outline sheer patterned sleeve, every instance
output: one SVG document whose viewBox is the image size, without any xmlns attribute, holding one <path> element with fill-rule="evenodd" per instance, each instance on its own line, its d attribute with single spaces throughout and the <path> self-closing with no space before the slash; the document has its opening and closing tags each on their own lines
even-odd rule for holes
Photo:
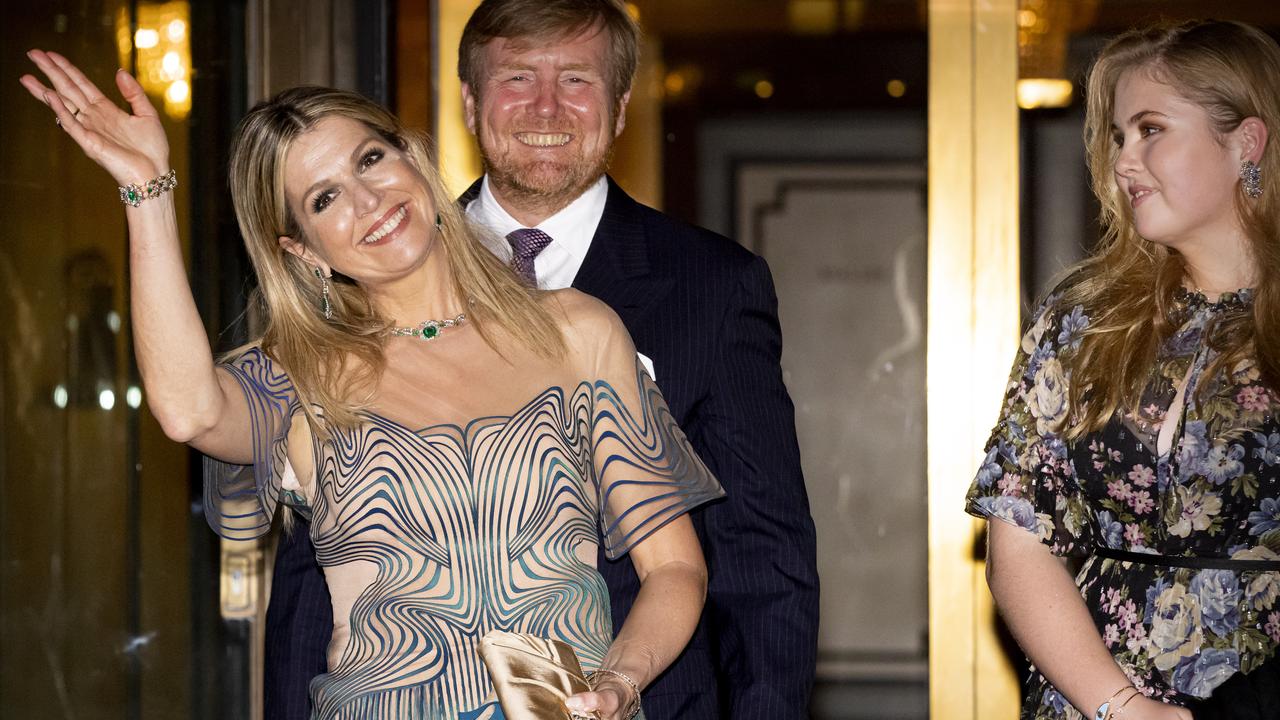
<svg viewBox="0 0 1280 720">
<path fill-rule="evenodd" d="M 1032 532 L 1058 556 L 1086 555 L 1092 547 L 1092 522 L 1088 522 L 1088 507 L 1076 479 L 1064 440 L 1059 433 L 1067 416 L 1068 379 L 1060 355 L 1077 346 L 1089 321 L 1079 306 L 1062 313 L 1055 306 L 1060 295 L 1055 293 L 1037 310 L 1032 327 L 1024 334 L 1013 366 L 998 421 L 986 445 L 984 458 L 966 498 L 966 511 L 976 516 L 1008 522 Z"/>
<path fill-rule="evenodd" d="M 660 391 L 643 366 L 625 330 L 615 316 L 609 346 L 605 348 L 600 377 L 593 383 L 592 424 L 592 453 L 605 553 L 614 560 L 669 522 L 704 503 L 724 496 L 722 487 L 691 447 L 688 440 L 673 418 Z"/>
<path fill-rule="evenodd" d="M 249 466 L 229 463 L 206 456 L 204 461 L 205 518 L 216 533 L 228 539 L 245 540 L 256 538 L 268 532 L 278 503 L 284 493 L 286 501 L 293 505 L 302 504 L 297 493 L 282 489 L 286 474 L 286 440 L 292 414 L 297 406 L 296 392 L 287 374 L 258 348 L 253 348 L 231 362 L 219 365 L 236 379 L 245 397 L 249 411 L 254 461 Z"/>
</svg>

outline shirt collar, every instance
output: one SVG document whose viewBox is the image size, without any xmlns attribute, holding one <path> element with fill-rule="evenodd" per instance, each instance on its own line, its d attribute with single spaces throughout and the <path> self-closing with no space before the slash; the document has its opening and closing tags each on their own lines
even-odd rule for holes
<svg viewBox="0 0 1280 720">
<path fill-rule="evenodd" d="M 603 214 L 608 194 L 608 185 L 606 177 L 602 175 L 599 179 L 567 206 L 538 224 L 536 228 L 548 234 L 559 247 L 581 261 L 586 255 Z M 513 231 L 525 227 L 510 215 L 495 198 L 491 190 L 489 177 L 485 174 L 478 195 L 465 210 L 468 216 L 493 231 L 500 239 Z"/>
</svg>

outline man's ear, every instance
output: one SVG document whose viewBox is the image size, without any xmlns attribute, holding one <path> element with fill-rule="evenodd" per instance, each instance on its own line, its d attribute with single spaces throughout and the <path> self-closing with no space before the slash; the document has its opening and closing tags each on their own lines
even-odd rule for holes
<svg viewBox="0 0 1280 720">
<path fill-rule="evenodd" d="M 1269 133 L 1266 125 L 1259 117 L 1249 117 L 1242 120 L 1236 131 L 1239 135 L 1242 155 L 1241 160 L 1256 163 L 1260 162 L 1268 140 Z"/>
<path fill-rule="evenodd" d="M 476 134 L 476 113 L 477 99 L 473 93 L 469 84 L 464 82 L 461 85 L 462 98 L 464 103 L 464 120 L 469 131 L 474 135 Z"/>
<path fill-rule="evenodd" d="M 302 242 L 291 237 L 282 235 L 278 237 L 278 241 L 282 249 L 309 264 L 320 269 L 327 278 L 331 273 L 331 269 L 309 248 Z"/>
<path fill-rule="evenodd" d="M 626 110 L 631 94 L 630 88 L 619 100 L 617 104 L 615 126 L 615 138 L 619 136 L 625 127 Z"/>
</svg>

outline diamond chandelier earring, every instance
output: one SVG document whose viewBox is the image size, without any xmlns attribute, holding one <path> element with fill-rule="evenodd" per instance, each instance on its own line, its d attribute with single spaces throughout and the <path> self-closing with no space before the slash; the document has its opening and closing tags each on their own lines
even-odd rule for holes
<svg viewBox="0 0 1280 720">
<path fill-rule="evenodd" d="M 1259 165 L 1250 160 L 1246 160 L 1241 164 L 1240 175 L 1243 182 L 1243 188 L 1247 196 L 1253 199 L 1260 198 L 1263 192 L 1261 177 L 1261 170 Z"/>
<path fill-rule="evenodd" d="M 326 320 L 332 320 L 333 314 L 330 298 L 330 287 L 328 279 L 322 272 L 318 266 L 314 268 L 314 273 L 321 283 L 321 306 L 323 314 Z"/>
</svg>

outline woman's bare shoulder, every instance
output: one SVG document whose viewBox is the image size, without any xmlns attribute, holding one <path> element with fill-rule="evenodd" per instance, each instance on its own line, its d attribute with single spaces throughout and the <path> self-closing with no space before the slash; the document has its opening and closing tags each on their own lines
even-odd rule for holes
<svg viewBox="0 0 1280 720">
<path fill-rule="evenodd" d="M 597 298 L 572 288 L 547 292 L 540 300 L 558 322 L 567 346 L 573 352 L 593 354 L 603 347 L 626 338 L 626 343 L 630 345 L 629 336 L 620 318 L 612 308 Z"/>
</svg>

